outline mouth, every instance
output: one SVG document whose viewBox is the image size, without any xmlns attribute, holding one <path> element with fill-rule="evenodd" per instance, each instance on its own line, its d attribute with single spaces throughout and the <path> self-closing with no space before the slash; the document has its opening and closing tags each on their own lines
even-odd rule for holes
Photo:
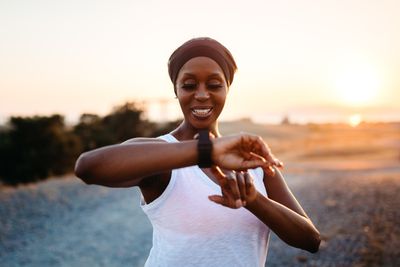
<svg viewBox="0 0 400 267">
<path fill-rule="evenodd" d="M 196 107 L 191 109 L 193 115 L 198 118 L 206 118 L 210 116 L 212 112 L 213 108 L 211 107 Z"/>
</svg>

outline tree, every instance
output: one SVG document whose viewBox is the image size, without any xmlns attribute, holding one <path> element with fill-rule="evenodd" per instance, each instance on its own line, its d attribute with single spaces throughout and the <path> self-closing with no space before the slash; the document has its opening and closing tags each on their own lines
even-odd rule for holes
<svg viewBox="0 0 400 267">
<path fill-rule="evenodd" d="M 122 142 L 131 138 L 142 136 L 150 136 L 155 128 L 155 124 L 143 119 L 143 110 L 137 107 L 137 105 L 133 102 L 128 102 L 122 105 L 114 107 L 111 113 L 103 117 L 93 114 L 82 114 L 78 123 L 74 128 L 74 132 L 81 140 L 83 151 L 91 150 L 100 147 Z"/>
<path fill-rule="evenodd" d="M 140 136 L 150 136 L 155 128 L 155 124 L 143 119 L 143 110 L 138 108 L 134 102 L 128 102 L 122 105 L 114 107 L 113 111 L 109 115 L 105 116 L 102 120 L 104 127 L 112 143 L 122 142 L 128 139 Z"/>
</svg>

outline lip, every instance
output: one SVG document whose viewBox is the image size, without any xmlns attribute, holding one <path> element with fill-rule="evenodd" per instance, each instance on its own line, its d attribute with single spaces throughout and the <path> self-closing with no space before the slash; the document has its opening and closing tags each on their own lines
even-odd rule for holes
<svg viewBox="0 0 400 267">
<path fill-rule="evenodd" d="M 196 106 L 191 108 L 190 108 L 192 116 L 196 118 L 197 119 L 203 120 L 208 118 L 211 116 L 213 109 L 213 107 L 211 106 Z"/>
</svg>

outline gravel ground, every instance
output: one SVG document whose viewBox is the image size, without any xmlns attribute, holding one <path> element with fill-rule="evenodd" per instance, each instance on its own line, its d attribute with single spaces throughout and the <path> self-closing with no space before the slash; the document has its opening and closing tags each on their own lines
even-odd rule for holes
<svg viewBox="0 0 400 267">
<path fill-rule="evenodd" d="M 151 245 L 151 225 L 140 208 L 138 191 L 134 188 L 126 189 L 113 189 L 94 185 L 88 186 L 73 177 L 64 177 L 26 186 L 0 189 L 0 265 L 5 267 L 20 266 L 143 266 Z M 286 179 L 294 193 L 323 236 L 323 240 L 319 253 L 311 254 L 288 246 L 272 234 L 266 266 L 400 266 L 400 212 L 398 208 L 400 204 L 400 167 L 375 170 L 335 171 L 317 170 L 287 174 Z"/>
<path fill-rule="evenodd" d="M 400 166 L 383 170 L 345 171 L 320 171 L 316 170 L 305 175 L 294 175 L 287 178 L 289 185 L 307 213 L 321 233 L 323 240 L 318 253 L 312 254 L 287 246 L 275 236 L 272 240 L 266 266 L 400 266 L 400 212 L 398 208 L 400 204 Z"/>
</svg>

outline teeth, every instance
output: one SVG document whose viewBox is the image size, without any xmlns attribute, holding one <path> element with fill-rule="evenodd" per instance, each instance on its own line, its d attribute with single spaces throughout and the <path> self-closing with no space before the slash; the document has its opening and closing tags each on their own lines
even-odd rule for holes
<svg viewBox="0 0 400 267">
<path fill-rule="evenodd" d="M 211 108 L 203 108 L 201 109 L 193 109 L 193 112 L 197 115 L 207 115 L 211 110 Z"/>
</svg>

